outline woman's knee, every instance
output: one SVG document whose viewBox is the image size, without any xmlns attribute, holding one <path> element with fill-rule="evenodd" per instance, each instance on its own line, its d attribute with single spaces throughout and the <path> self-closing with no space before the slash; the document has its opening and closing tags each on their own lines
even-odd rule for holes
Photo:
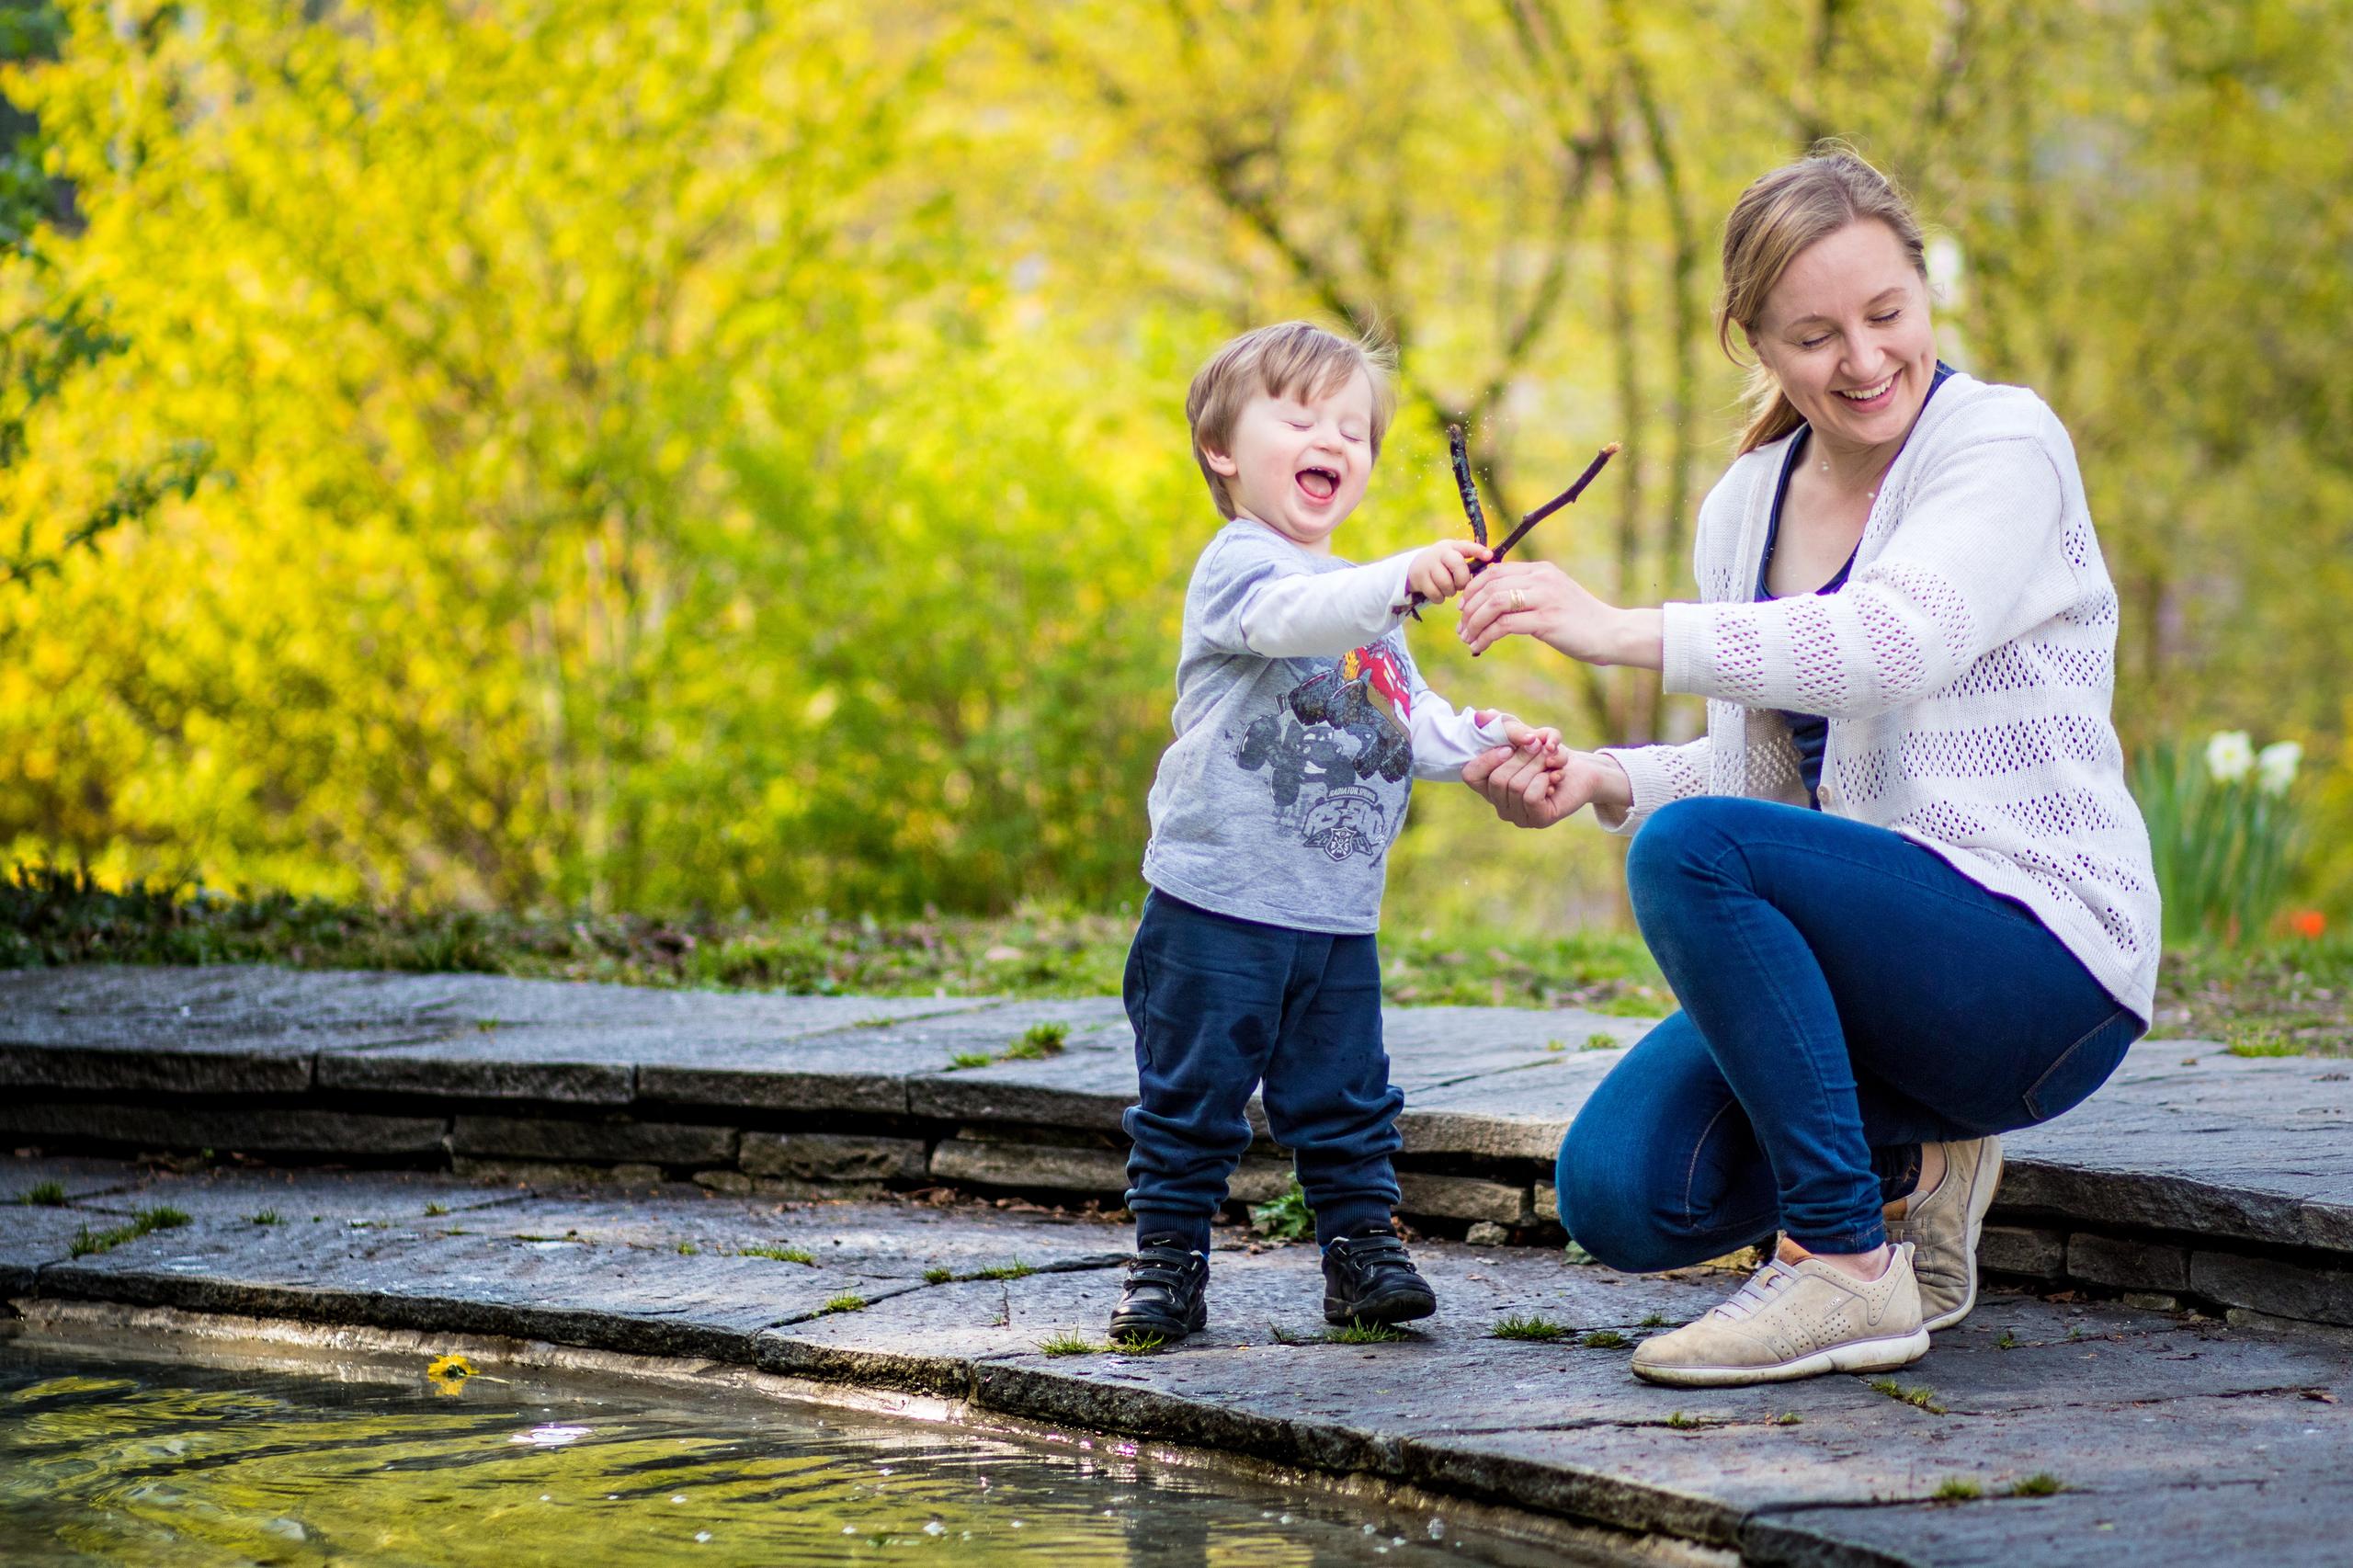
<svg viewBox="0 0 2353 1568">
<path fill-rule="evenodd" d="M 1697 869 L 1713 862 L 1737 837 L 1731 820 L 1748 802 L 1733 797 L 1696 796 L 1672 801 L 1657 810 L 1640 829 L 1629 849 L 1626 869 L 1629 895 L 1638 913 L 1645 906 L 1673 896 L 1670 890 Z"/>
<path fill-rule="evenodd" d="M 1555 1179 L 1562 1224 L 1577 1245 L 1603 1265 L 1626 1272 L 1655 1272 L 1692 1263 L 1688 1238 L 1677 1234 L 1640 1165 L 1590 1140 L 1578 1140 L 1574 1128 L 1558 1158 Z"/>
</svg>

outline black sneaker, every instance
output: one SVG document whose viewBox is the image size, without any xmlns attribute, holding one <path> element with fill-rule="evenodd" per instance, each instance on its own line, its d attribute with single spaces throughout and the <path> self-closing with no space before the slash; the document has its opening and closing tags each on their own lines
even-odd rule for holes
<svg viewBox="0 0 2353 1568">
<path fill-rule="evenodd" d="M 1137 1255 L 1129 1261 L 1121 1294 L 1108 1322 L 1111 1339 L 1155 1337 L 1165 1344 L 1173 1344 L 1205 1326 L 1208 1258 L 1176 1237 L 1155 1237 L 1140 1244 Z"/>
<path fill-rule="evenodd" d="M 1325 1283 L 1324 1315 L 1328 1323 L 1344 1325 L 1355 1322 L 1394 1324 L 1430 1316 L 1438 1306 L 1433 1290 L 1413 1265 L 1402 1239 L 1384 1226 L 1335 1240 L 1324 1250 L 1323 1264 Z"/>
</svg>

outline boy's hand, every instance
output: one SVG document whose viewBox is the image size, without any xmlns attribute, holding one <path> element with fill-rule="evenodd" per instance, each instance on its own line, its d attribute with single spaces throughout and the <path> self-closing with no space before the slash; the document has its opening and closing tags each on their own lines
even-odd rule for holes
<svg viewBox="0 0 2353 1568">
<path fill-rule="evenodd" d="M 1531 727 L 1515 719 L 1507 719 L 1504 727 L 1508 743 L 1518 750 L 1534 756 L 1550 767 L 1558 766 L 1565 757 L 1561 733 L 1554 727 Z"/>
<path fill-rule="evenodd" d="M 1442 540 L 1416 554 L 1409 565 L 1408 584 L 1410 591 L 1430 604 L 1441 603 L 1468 587 L 1472 580 L 1472 563 L 1483 563 L 1493 556 L 1488 547 L 1469 540 Z"/>
<path fill-rule="evenodd" d="M 1483 730 L 1498 721 L 1502 722 L 1507 744 L 1516 751 L 1529 754 L 1547 767 L 1557 767 L 1566 756 L 1560 731 L 1553 727 L 1530 727 L 1508 713 L 1496 710 L 1473 710 L 1471 715 L 1474 723 Z"/>
</svg>

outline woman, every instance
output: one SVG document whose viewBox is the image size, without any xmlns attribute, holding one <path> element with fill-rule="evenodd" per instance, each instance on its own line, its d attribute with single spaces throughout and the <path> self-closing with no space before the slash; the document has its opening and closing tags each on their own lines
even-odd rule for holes
<svg viewBox="0 0 2353 1568">
<path fill-rule="evenodd" d="M 1703 1318 L 1639 1347 L 1632 1369 L 1655 1382 L 1716 1386 L 1905 1365 L 1974 1305 L 1976 1239 L 2000 1173 L 1999 1132 L 2058 1116 L 2103 1083 L 2152 1016 L 2160 920 L 2147 843 L 2109 716 L 2118 612 L 2065 430 L 2033 392 L 1955 374 L 1938 362 L 1917 220 L 1877 170 L 1841 149 L 1773 171 L 1743 194 L 1726 223 L 1720 341 L 1737 328 L 1756 356 L 1753 416 L 1735 461 L 1702 504 L 1695 545 L 1702 602 L 1616 608 L 1547 563 L 1509 564 L 1484 573 L 1462 602 L 1461 634 L 1474 651 L 1524 634 L 1586 663 L 1661 669 L 1665 689 L 1708 698 L 1708 734 L 1695 743 L 1574 754 L 1563 768 L 1492 752 L 1465 771 L 1508 821 L 1545 827 L 1589 803 L 1610 831 L 1633 835 L 1627 878 L 1640 927 L 1683 1006 L 1627 1053 L 1576 1119 L 1558 1161 L 1561 1217 L 1577 1241 L 1606 1264 L 1634 1270 L 1670 1269 L 1781 1236 L 1756 1277 Z"/>
</svg>

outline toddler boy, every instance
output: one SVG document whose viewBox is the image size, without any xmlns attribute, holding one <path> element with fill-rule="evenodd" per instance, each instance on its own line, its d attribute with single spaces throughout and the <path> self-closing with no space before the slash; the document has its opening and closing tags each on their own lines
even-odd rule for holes
<svg viewBox="0 0 2353 1568">
<path fill-rule="evenodd" d="M 1360 566 L 1332 555 L 1330 537 L 1361 499 L 1393 409 L 1389 353 L 1302 322 L 1254 330 L 1222 347 L 1194 379 L 1186 404 L 1196 456 L 1225 525 L 1200 555 L 1187 593 L 1171 744 L 1151 790 L 1146 902 L 1125 970 L 1124 1000 L 1137 1037 L 1141 1102 L 1125 1114 L 1138 1248 L 1109 1324 L 1112 1335 L 1178 1339 L 1203 1326 L 1211 1221 L 1252 1135 L 1245 1103 L 1260 1085 L 1270 1134 L 1292 1152 L 1324 1251 L 1326 1321 L 1396 1323 L 1428 1316 L 1437 1301 L 1392 1227 L 1400 1093 L 1388 1083 L 1375 935 L 1389 848 L 1402 824 L 1413 778 L 1454 778 L 1480 751 L 1507 743 L 1558 757 L 1559 736 L 1495 714 L 1455 710 L 1424 683 L 1405 649 L 1400 624 L 1410 594 L 1438 603 L 1468 585 L 1485 548 L 1456 539 Z"/>
</svg>

